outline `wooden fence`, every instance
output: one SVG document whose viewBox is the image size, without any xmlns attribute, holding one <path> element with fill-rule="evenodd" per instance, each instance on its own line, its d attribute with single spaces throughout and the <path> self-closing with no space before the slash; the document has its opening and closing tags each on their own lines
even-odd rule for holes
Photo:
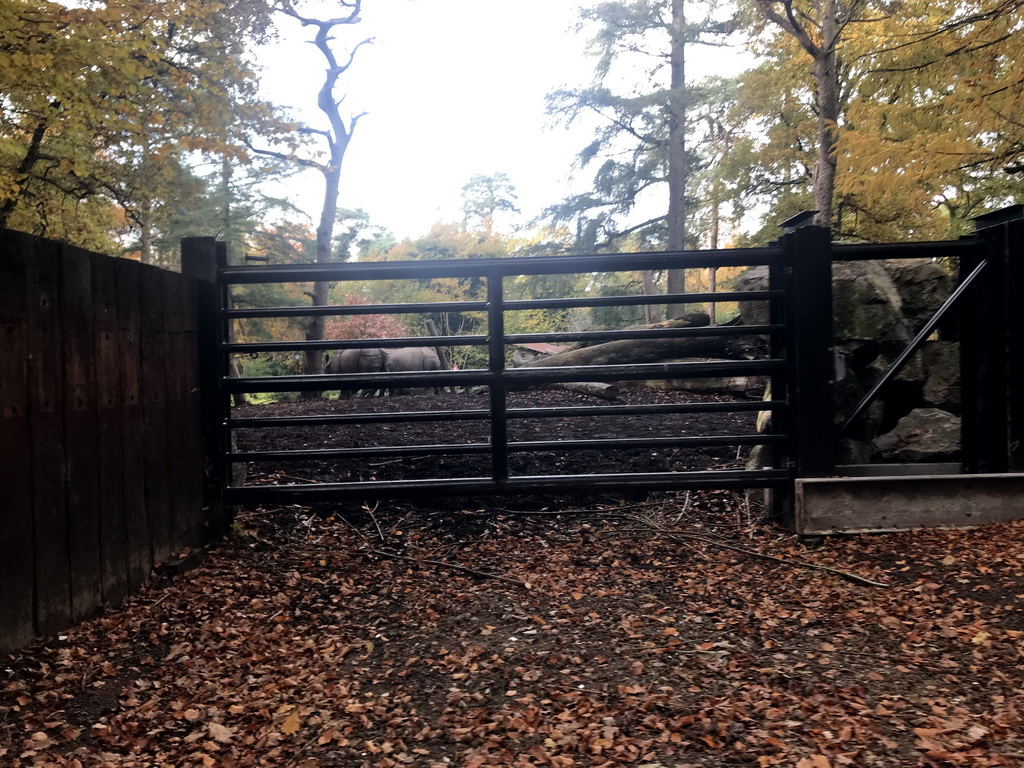
<svg viewBox="0 0 1024 768">
<path fill-rule="evenodd" d="M 146 580 L 154 565 L 187 548 L 201 547 L 206 540 L 196 341 L 196 281 L 178 274 L 9 231 L 0 231 L 0 628 L 0 652 L 21 647 L 36 635 L 57 632 L 95 613 L 103 605 L 116 603 Z"/>
</svg>

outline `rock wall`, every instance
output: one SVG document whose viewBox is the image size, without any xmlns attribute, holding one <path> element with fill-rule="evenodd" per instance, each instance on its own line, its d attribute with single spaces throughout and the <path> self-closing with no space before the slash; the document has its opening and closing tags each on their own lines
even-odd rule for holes
<svg viewBox="0 0 1024 768">
<path fill-rule="evenodd" d="M 837 262 L 833 265 L 833 328 L 836 361 L 836 424 L 842 423 L 954 289 L 954 278 L 937 264 L 927 259 Z M 899 433 L 886 438 L 906 416 L 924 408 L 933 421 L 941 412 L 953 419 L 960 411 L 958 343 L 947 339 L 942 327 L 919 350 L 897 376 L 880 391 L 878 397 L 851 428 L 840 446 L 840 463 L 865 463 L 872 461 L 948 460 L 957 455 L 958 445 L 951 453 L 948 428 L 940 438 L 915 437 L 913 452 L 893 450 L 901 441 Z M 768 322 L 767 302 L 740 302 L 740 321 L 748 326 Z M 736 290 L 766 290 L 768 282 L 767 267 L 757 267 L 736 280 Z"/>
</svg>

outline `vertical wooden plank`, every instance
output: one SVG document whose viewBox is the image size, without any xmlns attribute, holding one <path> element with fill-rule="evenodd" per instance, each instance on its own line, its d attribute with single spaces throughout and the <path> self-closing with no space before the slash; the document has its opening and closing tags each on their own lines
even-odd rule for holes
<svg viewBox="0 0 1024 768">
<path fill-rule="evenodd" d="M 186 533 L 187 501 L 187 488 L 186 463 L 183 450 L 187 423 L 187 400 L 184 393 L 184 377 L 182 371 L 185 364 L 183 337 L 183 303 L 182 278 L 180 274 L 164 271 L 161 273 L 163 300 L 163 324 L 166 354 L 165 403 L 166 449 L 168 477 L 168 497 L 170 544 L 172 551 L 178 551 L 190 545 Z"/>
<path fill-rule="evenodd" d="M 91 268 L 91 262 L 87 253 L 78 249 L 64 247 L 61 274 L 61 333 L 64 374 L 64 415 L 65 471 L 68 518 L 68 533 L 71 579 L 72 616 L 76 621 L 86 618 L 102 604 L 99 528 L 98 518 L 100 503 L 97 478 L 98 469 L 95 370 L 95 352 Z"/>
<path fill-rule="evenodd" d="M 114 259 L 99 255 L 92 255 L 92 288 L 94 303 L 96 358 L 98 481 L 101 503 L 99 507 L 99 528 L 103 601 L 108 604 L 118 604 L 128 591 L 127 537 L 122 479 L 124 457 L 123 442 L 123 417 L 121 392 L 120 335 L 117 306 L 118 297 L 117 276 Z"/>
<path fill-rule="evenodd" d="M 30 405 L 32 476 L 34 500 L 36 597 L 36 622 L 39 633 L 50 634 L 72 625 L 71 582 L 67 501 L 65 484 L 64 385 L 64 357 L 61 339 L 62 317 L 64 306 L 60 290 L 62 257 L 60 245 L 54 241 L 36 240 L 34 253 L 29 267 L 30 281 L 27 292 L 31 332 Z"/>
<path fill-rule="evenodd" d="M 128 578 L 131 588 L 136 588 L 145 582 L 153 566 L 149 523 L 146 506 L 145 485 L 144 436 L 145 423 L 142 402 L 141 311 L 141 265 L 133 261 L 117 260 L 115 266 L 118 300 L 118 318 L 120 351 L 119 362 L 123 450 L 122 485 L 122 500 L 125 516 Z"/>
<path fill-rule="evenodd" d="M 199 358 L 197 342 L 198 301 L 196 279 L 182 275 L 182 335 L 183 349 L 181 370 L 183 391 L 186 401 L 186 418 L 181 450 L 184 460 L 187 540 L 190 547 L 197 548 L 206 544 L 205 517 L 203 506 L 203 464 L 202 445 L 201 396 L 199 389 Z"/>
<path fill-rule="evenodd" d="M 28 260 L 31 256 L 28 237 L 10 232 L 0 232 L 0 462 L 4 475 L 4 502 L 0 507 L 0 545 L 4 549 L 0 561 L 0 652 L 13 650 L 30 641 L 34 634 L 33 609 L 33 547 L 31 473 L 31 454 L 26 448 L 29 441 L 29 402 L 26 289 Z"/>
<path fill-rule="evenodd" d="M 145 498 L 154 562 L 163 562 L 172 551 L 168 472 L 167 425 L 165 416 L 166 388 L 166 367 L 167 345 L 163 327 L 164 319 L 164 299 L 162 278 L 158 269 L 144 267 L 141 272 L 142 320 L 141 336 L 142 404 L 144 427 Z"/>
</svg>

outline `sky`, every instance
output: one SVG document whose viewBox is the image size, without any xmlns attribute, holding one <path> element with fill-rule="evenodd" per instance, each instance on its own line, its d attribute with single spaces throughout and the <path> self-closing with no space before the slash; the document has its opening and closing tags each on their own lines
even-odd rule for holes
<svg viewBox="0 0 1024 768">
<path fill-rule="evenodd" d="M 580 2 L 566 0 L 365 0 L 359 24 L 339 28 L 335 49 L 340 55 L 364 39 L 374 37 L 374 44 L 362 47 L 336 93 L 346 95 L 342 111 L 352 115 L 366 112 L 358 123 L 343 168 L 340 207 L 365 209 L 373 224 L 385 226 L 400 238 L 424 235 L 436 221 L 462 221 L 461 190 L 474 174 L 506 173 L 516 188 L 521 214 L 507 224 L 526 224 L 549 206 L 586 187 L 590 170 L 573 175 L 573 158 L 592 137 L 593 125 L 567 128 L 545 114 L 545 94 L 562 87 L 582 87 L 592 82 L 594 61 L 586 54 L 586 35 L 576 31 Z M 276 104 L 290 108 L 312 127 L 326 127 L 315 105 L 325 66 L 319 52 L 309 42 L 315 30 L 289 21 L 281 24 L 281 41 L 260 54 L 265 94 Z M 322 204 L 323 180 L 317 171 L 306 171 L 290 183 L 293 200 L 315 220 Z"/>
<path fill-rule="evenodd" d="M 516 188 L 522 224 L 568 194 L 572 160 L 589 135 L 554 125 L 544 112 L 545 94 L 561 86 L 588 83 L 593 66 L 584 54 L 585 39 L 570 30 L 578 16 L 575 2 L 552 0 L 366 0 L 360 24 L 339 28 L 337 51 L 347 50 L 365 38 L 374 37 L 374 45 L 362 47 L 337 93 L 346 95 L 343 111 L 351 115 L 367 112 L 358 122 L 343 168 L 340 207 L 366 209 L 373 223 L 385 226 L 401 238 L 426 234 L 435 221 L 461 221 L 461 189 L 474 174 L 506 173 Z M 282 23 L 282 41 L 260 54 L 265 92 L 276 104 L 291 107 L 312 126 L 323 127 L 315 103 L 324 70 L 323 57 L 308 41 L 313 30 Z M 323 193 L 322 175 L 309 170 L 291 184 L 295 201 L 312 216 L 318 215 Z"/>
</svg>

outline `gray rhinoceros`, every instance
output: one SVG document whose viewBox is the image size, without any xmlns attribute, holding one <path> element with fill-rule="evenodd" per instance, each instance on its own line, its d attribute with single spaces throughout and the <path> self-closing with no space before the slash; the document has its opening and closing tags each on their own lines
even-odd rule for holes
<svg viewBox="0 0 1024 768">
<path fill-rule="evenodd" d="M 377 373 L 384 371 L 384 350 L 377 348 L 368 348 L 364 349 L 345 349 L 332 355 L 326 366 L 326 373 L 333 374 Z M 343 398 L 351 397 L 357 390 L 350 388 L 341 388 L 338 395 Z"/>
<path fill-rule="evenodd" d="M 413 372 L 436 371 L 440 370 L 440 360 L 437 354 L 433 349 L 425 347 L 403 347 L 405 348 L 382 349 L 384 360 L 384 370 L 388 372 Z M 434 386 L 433 390 L 434 394 L 440 394 L 440 388 Z"/>
</svg>

